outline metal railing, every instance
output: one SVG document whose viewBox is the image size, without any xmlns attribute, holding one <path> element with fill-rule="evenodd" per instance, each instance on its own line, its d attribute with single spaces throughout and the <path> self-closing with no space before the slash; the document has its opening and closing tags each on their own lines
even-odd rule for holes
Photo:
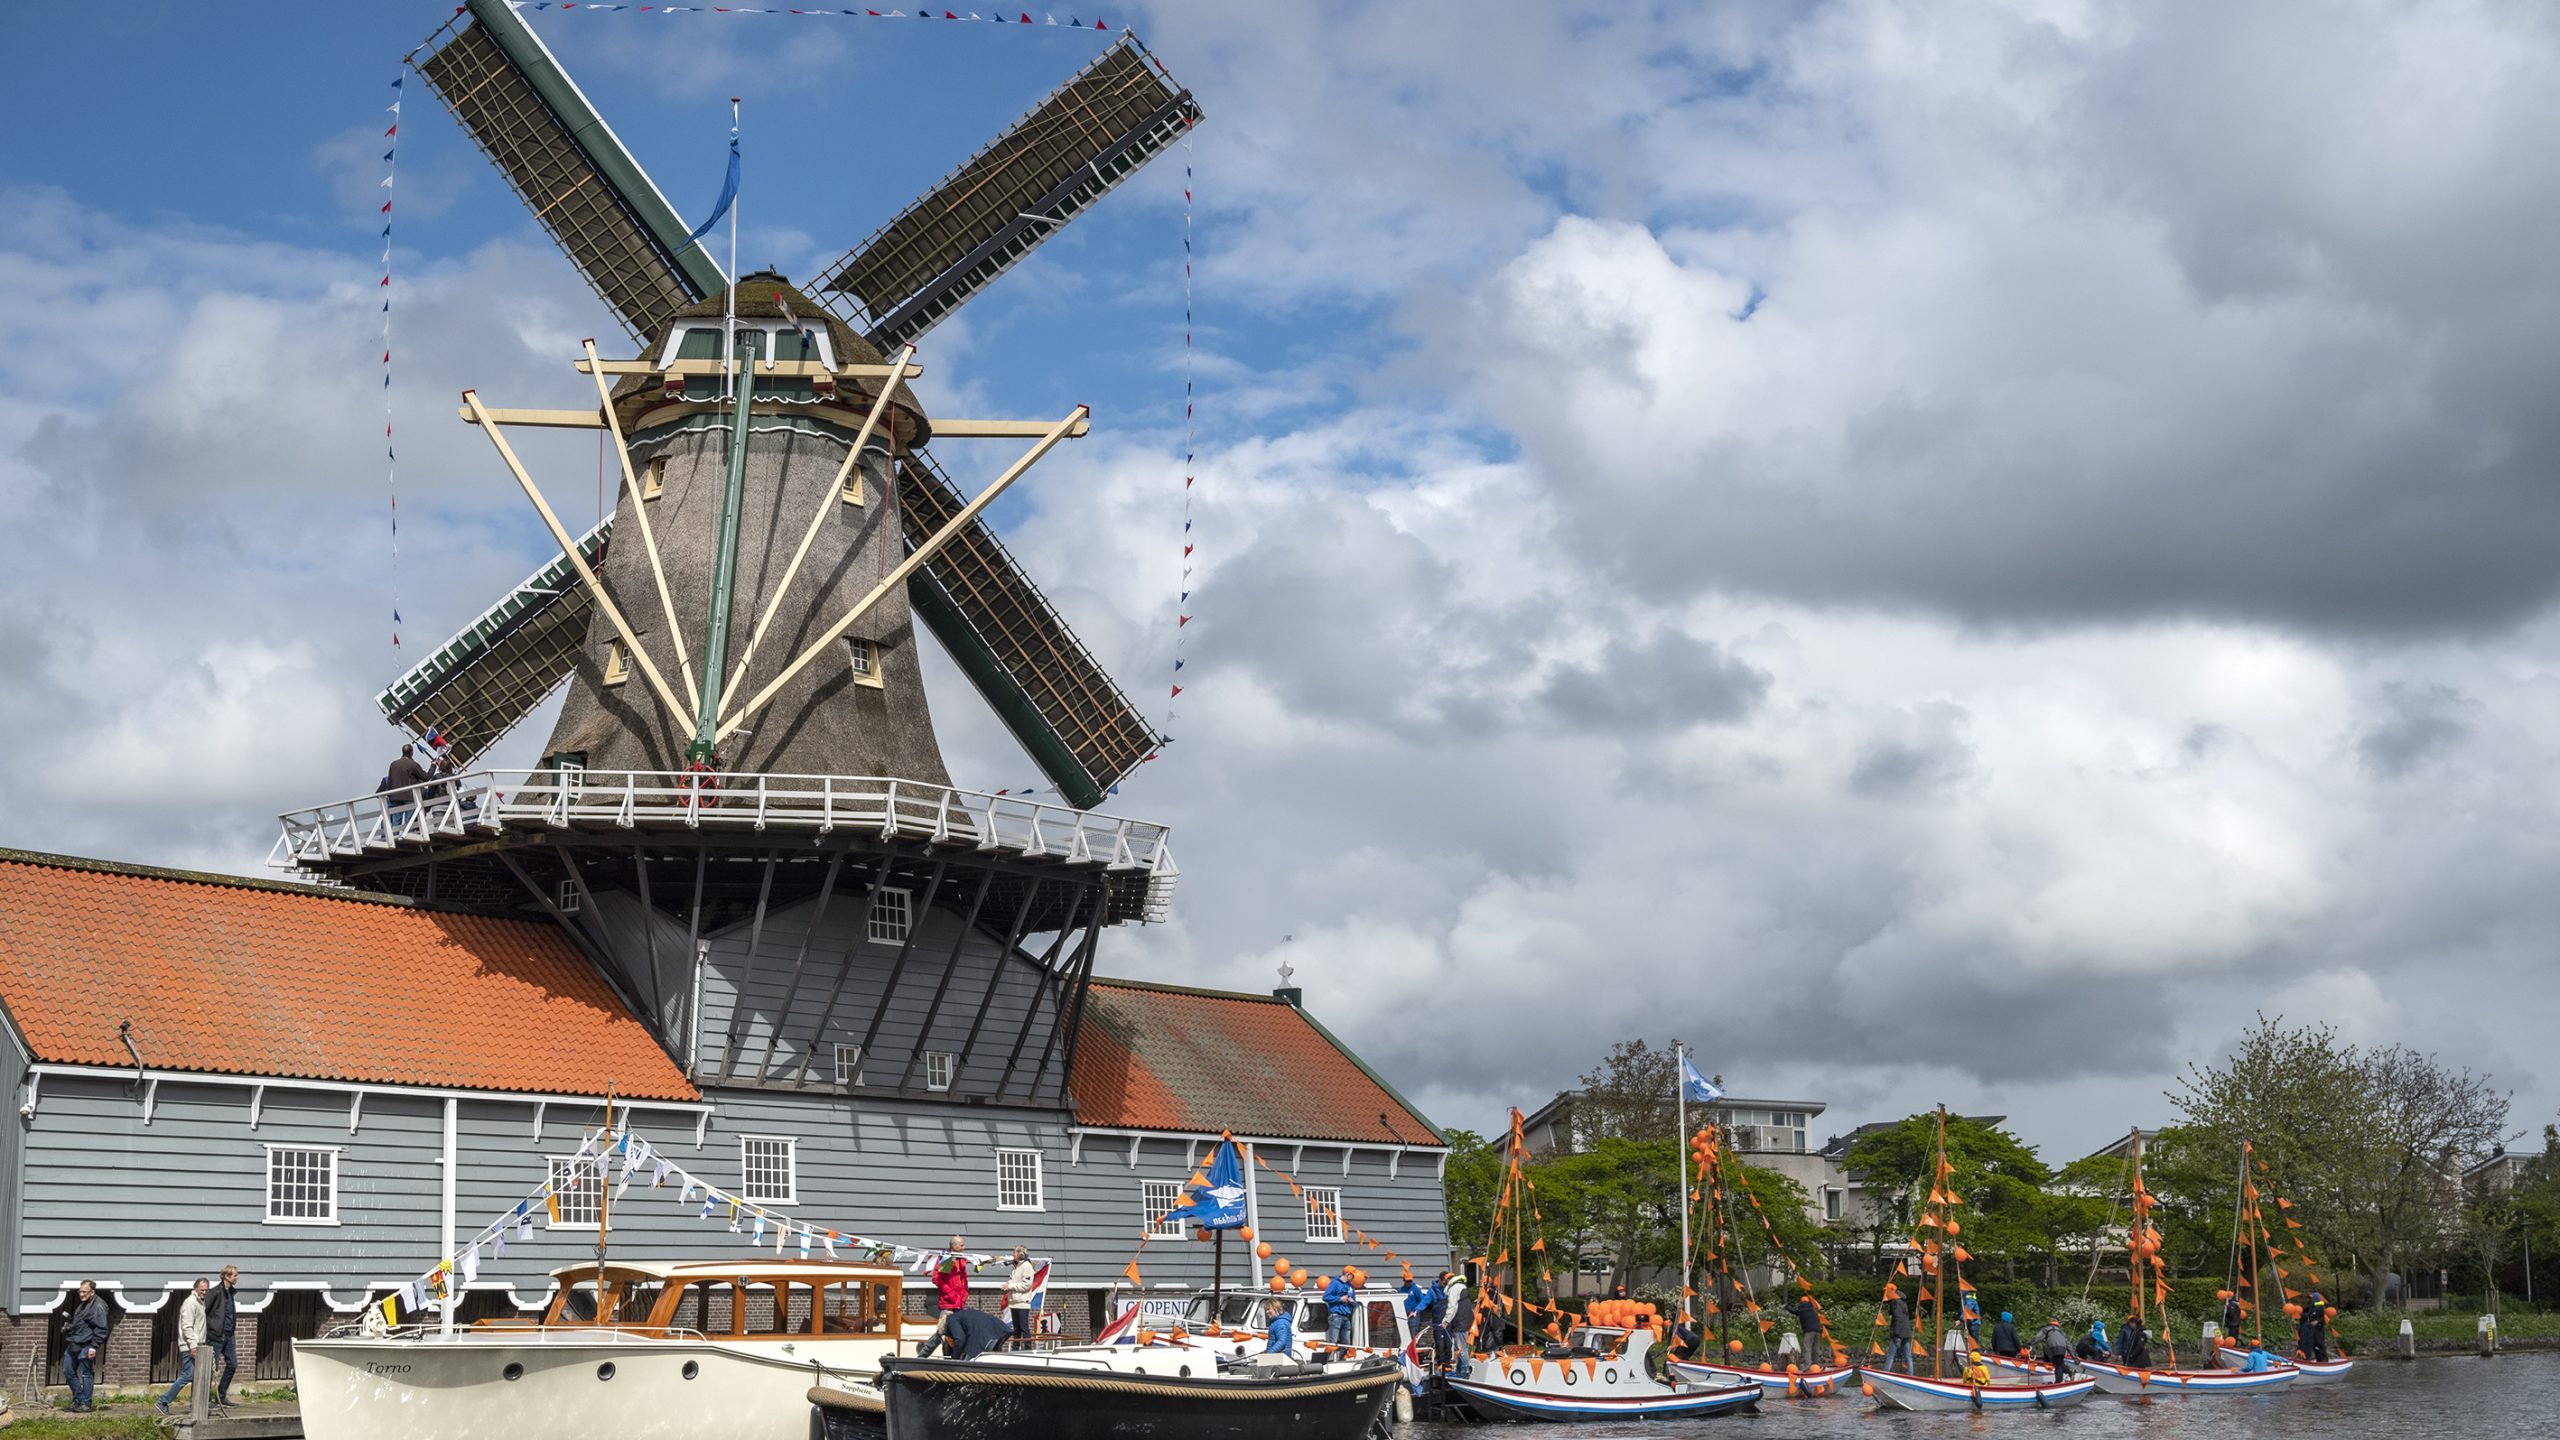
<svg viewBox="0 0 2560 1440">
<path fill-rule="evenodd" d="M 1169 844 L 1170 827 L 1031 800 L 896 778 L 540 769 L 476 771 L 279 815 L 281 832 L 268 864 L 277 868 L 328 869 L 340 862 L 432 849 L 447 841 L 492 836 L 517 827 L 559 830 L 730 829 L 856 830 L 889 839 L 909 839 L 1149 874 L 1150 912 L 1178 875 Z"/>
</svg>

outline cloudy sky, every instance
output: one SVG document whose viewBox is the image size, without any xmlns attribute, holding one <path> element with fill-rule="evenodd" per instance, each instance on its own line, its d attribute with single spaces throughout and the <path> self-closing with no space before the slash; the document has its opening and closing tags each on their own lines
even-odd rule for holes
<svg viewBox="0 0 2560 1440">
<path fill-rule="evenodd" d="M 2560 882 L 2560 170 L 2560 21 L 2544 6 L 1146 4 L 1124 12 L 1209 113 L 1188 152 L 1159 163 L 928 340 L 926 400 L 945 411 L 1044 416 L 1091 401 L 1098 433 L 1033 474 L 1001 528 L 1132 694 L 1164 709 L 1181 541 L 1181 163 L 1197 178 L 1198 558 L 1177 743 L 1113 803 L 1176 826 L 1185 879 L 1175 924 L 1113 939 L 1106 969 L 1262 989 L 1285 957 L 1319 1013 L 1443 1122 L 1486 1128 L 1553 1093 L 1620 1037 L 1685 1038 L 1739 1091 L 1825 1100 L 1836 1129 L 1935 1103 L 2000 1112 L 2059 1159 L 2164 1116 L 2163 1084 L 2262 1010 L 2440 1051 L 2511 1086 L 2521 1128 L 2560 1112 Z M 370 790 L 392 742 L 370 695 L 544 557 L 544 537 L 451 399 L 473 384 L 499 404 L 578 404 L 577 340 L 615 327 L 421 84 L 407 89 L 394 250 L 401 552 L 391 556 L 376 308 L 382 112 L 400 56 L 449 13 L 439 4 L 237 8 L 11 6 L 0 32 L 22 61 L 0 99 L 0 725 L 0 844 L 257 872 L 279 809 Z M 743 259 L 806 277 L 1095 53 L 1066 29 L 577 11 L 535 22 L 683 212 L 715 190 L 731 93 L 747 97 Z M 994 789 L 1037 776 L 937 656 L 935 702 L 956 779 Z M 555 438 L 529 456 L 573 519 L 595 511 L 593 442 Z M 1004 460 L 943 447 L 964 482 Z"/>
</svg>

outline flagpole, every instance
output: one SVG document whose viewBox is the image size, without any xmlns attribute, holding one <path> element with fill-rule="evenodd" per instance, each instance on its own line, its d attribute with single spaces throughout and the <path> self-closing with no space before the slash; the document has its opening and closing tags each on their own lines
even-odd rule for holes
<svg viewBox="0 0 2560 1440">
<path fill-rule="evenodd" d="M 1691 1276 L 1690 1167 L 1687 1145 L 1688 1131 L 1685 1118 L 1686 1082 L 1685 1047 L 1675 1040 L 1675 1090 L 1677 1113 L 1675 1148 L 1679 1153 L 1680 1179 L 1678 1201 L 1681 1218 L 1681 1281 L 1678 1312 L 1683 1322 L 1690 1319 Z"/>
<path fill-rule="evenodd" d="M 729 216 L 728 285 L 724 311 L 724 351 L 723 377 L 724 387 L 731 384 L 735 368 L 735 294 L 738 277 L 737 260 L 738 210 L 733 196 Z M 736 152 L 739 141 L 740 119 L 740 97 L 732 96 L 732 152 Z M 723 398 L 729 398 L 732 392 L 724 388 Z"/>
</svg>

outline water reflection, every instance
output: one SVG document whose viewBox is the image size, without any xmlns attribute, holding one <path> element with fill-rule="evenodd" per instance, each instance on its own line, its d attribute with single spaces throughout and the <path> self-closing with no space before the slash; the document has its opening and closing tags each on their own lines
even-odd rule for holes
<svg viewBox="0 0 2560 1440">
<path fill-rule="evenodd" d="M 2317 1386 L 2297 1385 L 2277 1394 L 2138 1401 L 2099 1395 L 2070 1410 L 1990 1416 L 1876 1411 L 1864 1397 L 1808 1402 L 1765 1401 L 1754 1416 L 1681 1423 L 1511 1427 L 1520 1440 L 1715 1440 L 1737 1430 L 1759 1440 L 1855 1436 L 1865 1440 L 1902 1440 L 2067 1432 L 2075 1440 L 2138 1436 L 2151 1440 L 2252 1440 L 2256 1437 L 2321 1437 L 2325 1440 L 2380 1440 L 2384 1437 L 2448 1436 L 2461 1440 L 2560 1440 L 2560 1353 L 2510 1354 L 2486 1361 L 2471 1357 L 2363 1361 L 2346 1381 Z M 1398 1427 L 1399 1440 L 1454 1440 L 1459 1434 L 1502 1434 L 1446 1424 Z"/>
</svg>

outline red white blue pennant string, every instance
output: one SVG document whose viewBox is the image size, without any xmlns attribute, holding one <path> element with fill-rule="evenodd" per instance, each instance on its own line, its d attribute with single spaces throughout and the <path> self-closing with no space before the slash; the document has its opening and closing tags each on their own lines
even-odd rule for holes
<svg viewBox="0 0 2560 1440">
<path fill-rule="evenodd" d="M 1146 757 L 1150 761 L 1175 739 L 1172 731 L 1179 714 L 1174 705 L 1185 691 L 1188 627 L 1194 617 L 1190 606 L 1196 549 L 1194 502 L 1196 491 L 1196 435 L 1193 166 L 1190 134 L 1186 131 L 1183 141 L 1183 254 L 1182 261 L 1184 421 L 1184 450 L 1176 633 L 1167 709 L 1156 750 Z"/>
<path fill-rule="evenodd" d="M 816 18 L 894 19 L 989 23 L 1018 26 L 1038 26 L 1108 32 L 1126 29 L 1099 19 L 1089 21 L 1072 15 L 1063 22 L 1051 11 L 1036 19 L 1027 12 L 993 13 L 926 8 L 909 11 L 901 9 L 634 4 L 624 3 L 585 3 L 581 0 L 510 0 L 510 9 L 520 12 L 618 12 L 679 14 L 692 13 L 802 16 Z"/>
<path fill-rule="evenodd" d="M 380 208 L 382 252 L 380 285 L 382 338 L 382 394 L 385 420 L 384 431 L 391 532 L 392 643 L 397 651 L 401 644 L 402 618 L 400 614 L 398 509 L 396 482 L 396 448 L 393 426 L 391 299 L 392 289 L 392 230 L 396 151 L 401 107 L 402 76 L 396 74 L 391 84 L 390 122 L 384 133 L 387 148 L 383 157 L 386 172 L 380 186 L 385 191 Z"/>
</svg>

